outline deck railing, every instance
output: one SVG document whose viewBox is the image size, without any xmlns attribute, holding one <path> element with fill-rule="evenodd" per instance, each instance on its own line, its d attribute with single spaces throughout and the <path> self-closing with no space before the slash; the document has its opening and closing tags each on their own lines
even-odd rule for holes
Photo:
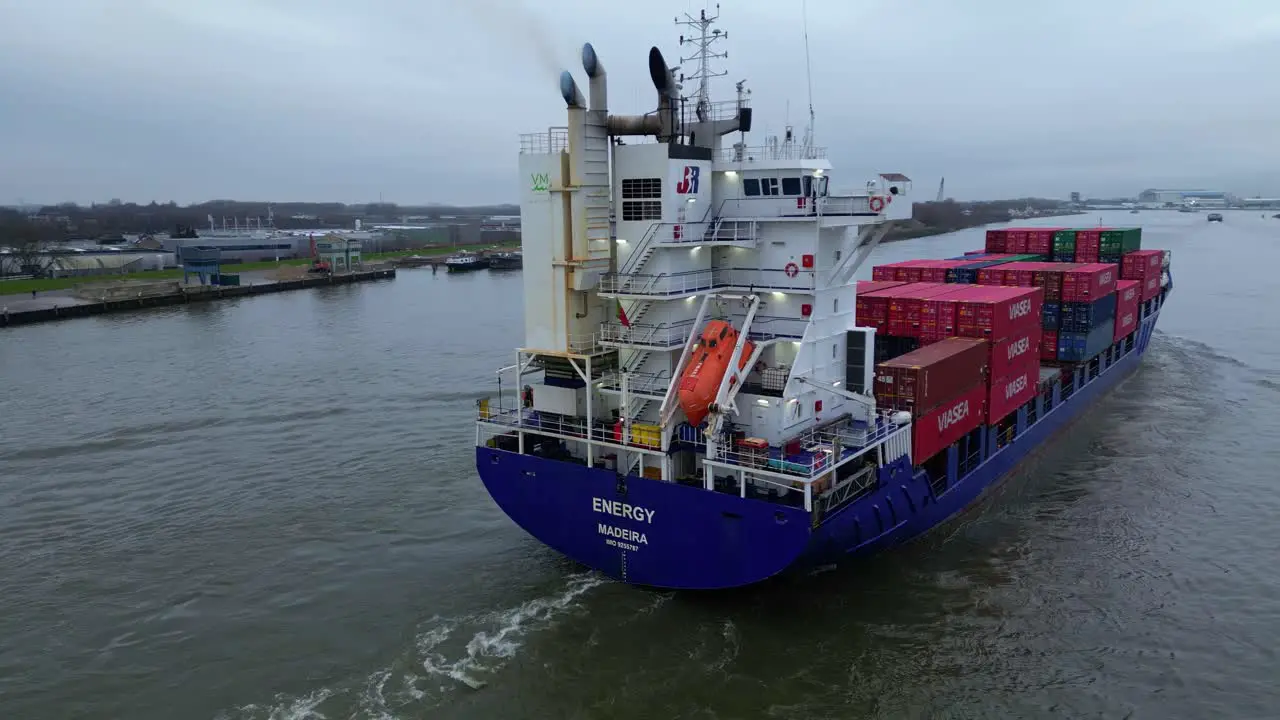
<svg viewBox="0 0 1280 720">
<path fill-rule="evenodd" d="M 601 277 L 599 291 L 604 293 L 649 296 L 678 296 L 720 289 L 737 288 L 749 290 L 812 292 L 814 288 L 814 272 L 796 267 L 792 276 L 785 267 L 774 269 L 731 268 L 717 268 L 658 274 L 630 273 L 609 273 Z"/>
</svg>

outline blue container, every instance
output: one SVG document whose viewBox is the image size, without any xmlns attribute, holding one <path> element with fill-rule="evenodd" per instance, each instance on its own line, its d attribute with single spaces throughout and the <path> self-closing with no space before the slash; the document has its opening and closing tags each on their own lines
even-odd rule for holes
<svg viewBox="0 0 1280 720">
<path fill-rule="evenodd" d="M 1071 302 L 1061 303 L 1060 320 L 1059 326 L 1061 331 L 1073 333 L 1087 333 L 1107 320 L 1114 320 L 1116 305 L 1116 295 L 1112 292 L 1092 302 L 1076 303 Z"/>
<path fill-rule="evenodd" d="M 1044 302 L 1042 308 L 1042 328 L 1046 330 L 1057 330 L 1060 328 L 1062 303 L 1056 302 Z"/>
<path fill-rule="evenodd" d="M 972 263 L 954 268 L 947 269 L 947 283 L 975 284 L 977 280 L 978 271 L 983 268 L 1008 262 L 1008 260 L 998 259 L 994 260 L 976 261 Z"/>
<path fill-rule="evenodd" d="M 1114 331 L 1114 319 L 1108 319 L 1095 327 L 1087 333 L 1063 331 L 1059 333 L 1058 344 L 1058 360 L 1066 362 L 1084 362 L 1098 355 L 1104 351 L 1112 344 Z"/>
</svg>

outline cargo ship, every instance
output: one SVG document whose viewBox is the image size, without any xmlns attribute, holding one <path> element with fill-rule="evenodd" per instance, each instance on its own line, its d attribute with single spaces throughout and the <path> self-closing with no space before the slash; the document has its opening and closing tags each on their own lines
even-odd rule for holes
<svg viewBox="0 0 1280 720">
<path fill-rule="evenodd" d="M 877 265 L 869 282 L 854 278 L 894 222 L 911 218 L 910 177 L 891 172 L 851 180 L 852 190 L 837 191 L 825 150 L 791 131 L 748 145 L 753 116 L 743 82 L 732 101 L 712 102 L 705 63 L 689 78 L 700 82 L 685 96 L 658 47 L 647 54 L 657 107 L 635 116 L 610 113 L 605 65 L 589 43 L 581 51 L 590 101 L 567 70 L 559 80 L 568 123 L 520 138 L 519 164 L 524 263 L 525 340 L 498 374 L 498 394 L 477 400 L 476 466 L 480 479 L 498 507 L 529 535 L 575 561 L 636 586 L 703 590 L 739 587 L 891 548 L 926 533 L 969 507 L 1139 366 L 1173 282 L 1168 252 L 1143 248 L 1139 228 L 1015 228 L 988 231 L 984 247 L 958 257 Z M 723 36 L 705 14 L 686 18 L 701 58 L 716 57 L 709 47 Z"/>
</svg>

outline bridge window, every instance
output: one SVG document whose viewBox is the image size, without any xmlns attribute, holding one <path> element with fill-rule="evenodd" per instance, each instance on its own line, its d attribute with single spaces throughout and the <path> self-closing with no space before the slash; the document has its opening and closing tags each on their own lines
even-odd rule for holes
<svg viewBox="0 0 1280 720">
<path fill-rule="evenodd" d="M 782 194 L 788 196 L 797 196 L 801 195 L 801 179 L 797 177 L 786 177 L 782 179 Z"/>
<path fill-rule="evenodd" d="M 775 196 L 779 195 L 779 182 L 777 178 L 761 178 L 761 194 L 767 196 Z"/>
<path fill-rule="evenodd" d="M 812 190 L 812 177 L 807 175 L 802 177 L 803 189 L 803 196 L 810 197 L 813 195 Z"/>
<path fill-rule="evenodd" d="M 743 194 L 746 196 L 760 196 L 760 183 L 759 179 L 751 178 L 743 180 Z"/>
</svg>

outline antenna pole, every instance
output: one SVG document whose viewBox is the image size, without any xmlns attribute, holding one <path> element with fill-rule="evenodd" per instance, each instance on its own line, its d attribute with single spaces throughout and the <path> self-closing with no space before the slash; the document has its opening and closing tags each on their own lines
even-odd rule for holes
<svg viewBox="0 0 1280 720">
<path fill-rule="evenodd" d="M 802 11 L 805 51 L 806 63 L 806 73 L 808 88 L 809 123 L 804 140 L 804 147 L 811 148 L 814 138 L 814 117 L 812 81 L 809 40 L 807 25 L 807 0 L 802 0 Z"/>
<path fill-rule="evenodd" d="M 691 56 L 679 58 L 681 64 L 694 60 L 698 60 L 698 69 L 686 79 L 699 81 L 696 105 L 696 111 L 699 121 L 709 120 L 710 104 L 709 79 L 726 75 L 728 71 L 712 72 L 709 67 L 710 60 L 727 58 L 727 52 L 716 53 L 711 48 L 716 41 L 729 37 L 728 33 L 711 27 L 718 19 L 718 14 L 709 16 L 704 8 L 696 18 L 685 12 L 683 20 L 676 18 L 676 25 L 685 25 L 698 33 L 687 36 L 681 36 L 681 45 L 690 44 L 697 49 Z M 720 5 L 716 3 L 717 13 Z"/>
</svg>

